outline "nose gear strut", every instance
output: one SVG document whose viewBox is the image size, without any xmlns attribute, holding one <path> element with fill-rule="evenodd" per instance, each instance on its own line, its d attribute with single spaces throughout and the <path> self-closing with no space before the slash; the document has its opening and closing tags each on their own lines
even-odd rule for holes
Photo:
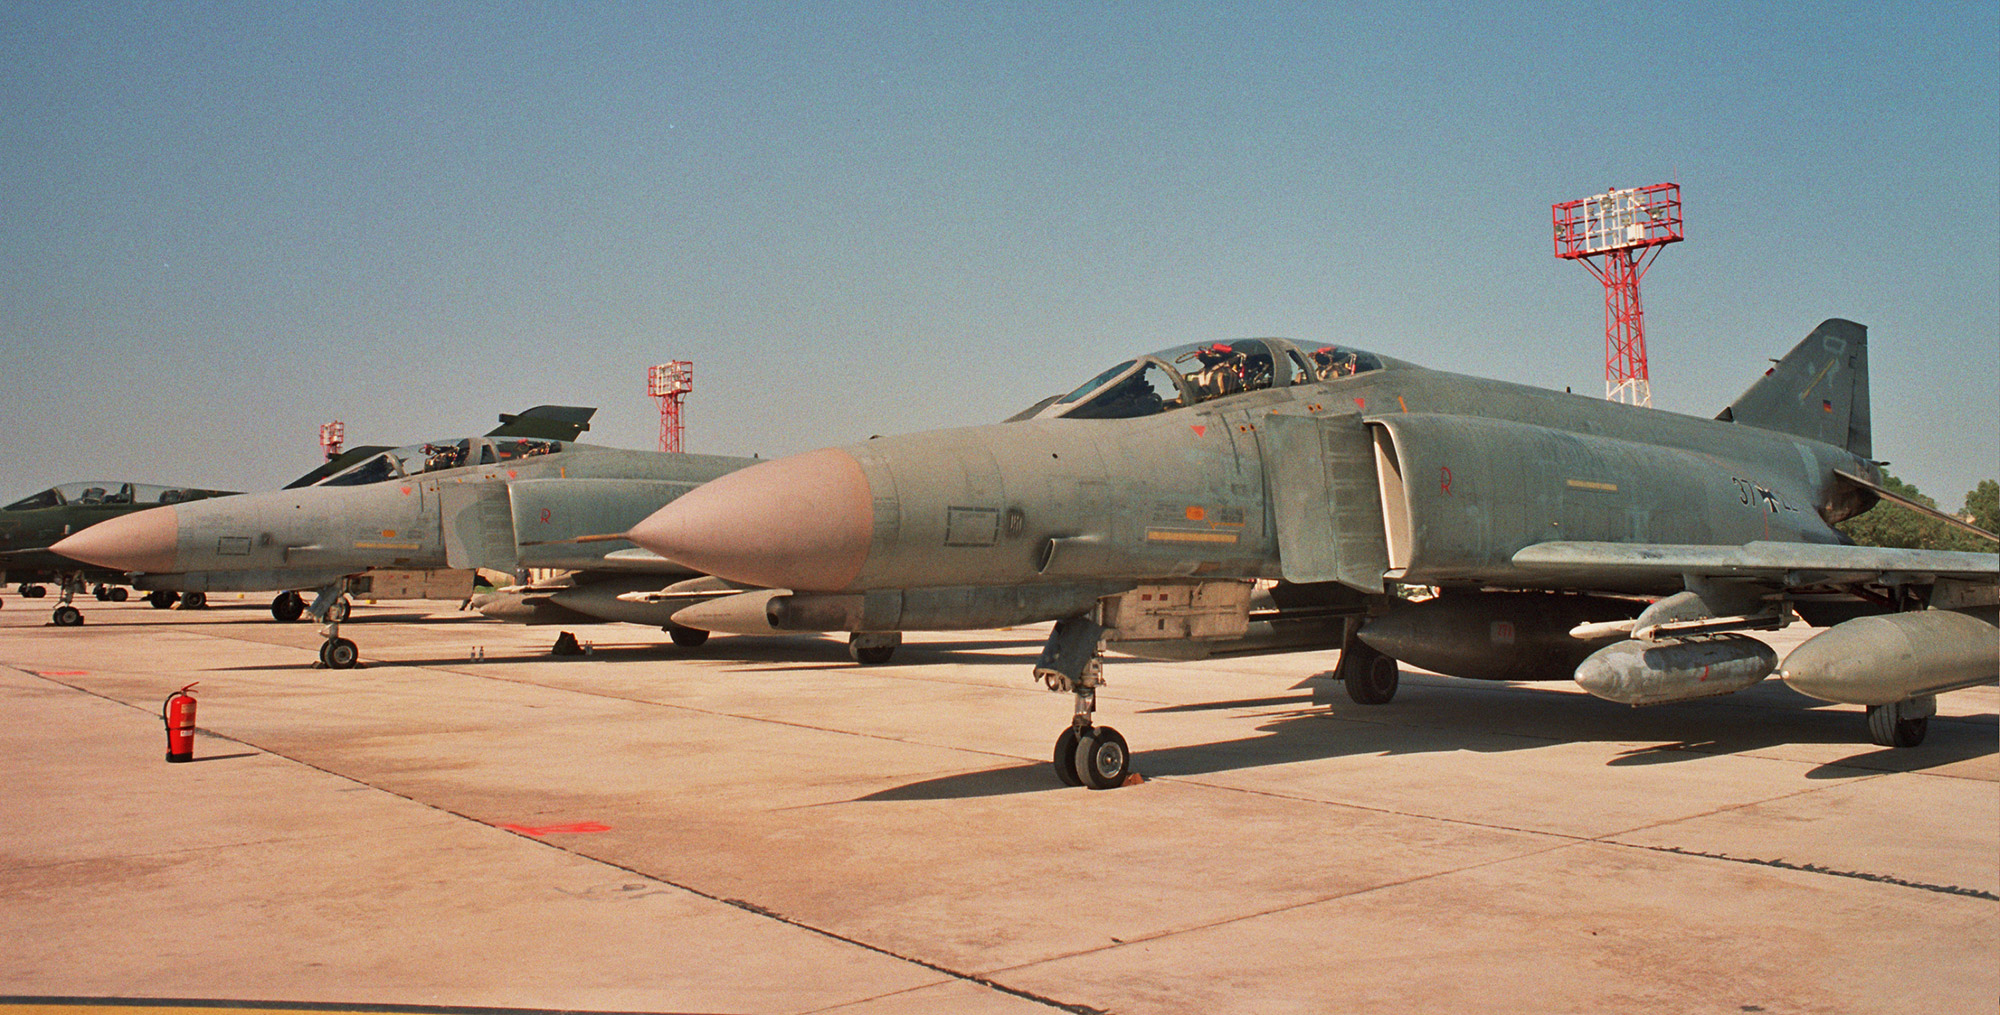
<svg viewBox="0 0 2000 1015">
<path fill-rule="evenodd" d="M 1107 789 L 1123 784 L 1129 769 L 1129 751 L 1123 737 L 1113 728 L 1092 724 L 1097 688 L 1104 683 L 1102 668 L 1106 629 L 1088 616 L 1058 620 L 1036 664 L 1034 675 L 1052 691 L 1073 693 L 1074 713 L 1070 727 L 1058 737 L 1052 759 L 1058 777 L 1065 785 Z"/>
</svg>

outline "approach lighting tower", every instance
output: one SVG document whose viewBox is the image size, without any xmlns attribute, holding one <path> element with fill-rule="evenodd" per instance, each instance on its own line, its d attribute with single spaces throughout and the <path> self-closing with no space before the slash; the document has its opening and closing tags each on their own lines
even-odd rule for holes
<svg viewBox="0 0 2000 1015">
<path fill-rule="evenodd" d="M 1580 261 L 1605 285 L 1605 366 L 1606 398 L 1620 402 L 1650 407 L 1650 384 L 1644 340 L 1639 281 L 1665 245 L 1683 240 L 1681 197 L 1677 183 L 1665 183 L 1625 190 L 1609 189 L 1604 193 L 1552 206 L 1555 256 Z"/>
<path fill-rule="evenodd" d="M 330 423 L 321 425 L 319 429 L 320 441 L 326 460 L 333 460 L 341 455 L 344 444 L 344 422 L 336 420 Z"/>
<path fill-rule="evenodd" d="M 692 389 L 692 361 L 674 361 L 651 367 L 649 371 L 648 393 L 659 400 L 661 413 L 660 450 L 664 452 L 682 452 L 683 446 L 682 401 Z"/>
</svg>

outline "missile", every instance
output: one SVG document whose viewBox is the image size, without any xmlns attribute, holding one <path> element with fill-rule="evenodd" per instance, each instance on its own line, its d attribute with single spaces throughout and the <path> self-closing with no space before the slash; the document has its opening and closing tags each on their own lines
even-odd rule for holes
<svg viewBox="0 0 2000 1015">
<path fill-rule="evenodd" d="M 681 608 L 671 615 L 672 622 L 687 627 L 710 632 L 745 635 L 768 635 L 780 633 L 780 629 L 770 623 L 769 606 L 773 599 L 786 596 L 786 591 L 765 589 L 740 593 Z"/>
<path fill-rule="evenodd" d="M 1595 696 L 1634 706 L 1688 700 L 1731 693 L 1756 685 L 1777 668 L 1777 652 L 1762 641 L 1741 635 L 1723 635 L 1685 640 L 1649 641 L 1625 640 L 1595 651 L 1576 668 L 1574 681 Z"/>
<path fill-rule="evenodd" d="M 1398 608 L 1368 621 L 1357 634 L 1361 642 L 1397 660 L 1445 675 L 1486 680 L 1567 679 L 1590 653 L 1625 636 L 1626 627 L 1606 622 L 1631 620 L 1645 605 L 1637 601 L 1582 595 L 1495 592 L 1450 594 Z M 1585 625 L 1602 625 L 1603 631 L 1587 638 L 1572 635 L 1572 629 Z"/>
<path fill-rule="evenodd" d="M 1884 705 L 2000 679 L 2000 627 L 1974 616 L 1945 609 L 1853 618 L 1824 631 L 1794 649 L 1785 660 L 1781 676 L 1791 687 L 1814 698 L 1847 704 Z"/>
</svg>

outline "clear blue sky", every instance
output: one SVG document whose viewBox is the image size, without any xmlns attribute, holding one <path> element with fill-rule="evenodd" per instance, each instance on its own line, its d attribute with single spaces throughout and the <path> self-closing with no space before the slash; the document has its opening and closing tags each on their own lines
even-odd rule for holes
<svg viewBox="0 0 2000 1015">
<path fill-rule="evenodd" d="M 1716 5 L 1127 4 L 91 4 L 3 1 L 0 25 L 0 499 L 87 477 L 268 489 L 314 464 L 318 423 L 342 418 L 354 443 L 400 443 L 489 429 L 498 413 L 541 402 L 600 405 L 595 442 L 652 447 L 659 417 L 643 386 L 650 363 L 694 359 L 697 387 L 686 408 L 690 450 L 771 456 L 888 433 L 995 420 L 1135 352 L 1189 341 L 1271 334 L 1358 345 L 1428 365 L 1578 391 L 1602 391 L 1602 289 L 1582 268 L 1551 256 L 1548 205 L 1615 187 L 1678 180 L 1685 193 L 1689 241 L 1668 249 L 1643 282 L 1656 406 L 1710 416 L 1826 316 L 1871 326 L 1876 454 L 1947 507 L 2000 467 L 2000 15 L 1995 3 Z"/>
</svg>

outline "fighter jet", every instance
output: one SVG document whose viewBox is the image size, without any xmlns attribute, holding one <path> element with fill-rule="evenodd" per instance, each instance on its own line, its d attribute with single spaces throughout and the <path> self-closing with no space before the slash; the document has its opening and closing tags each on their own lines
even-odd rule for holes
<svg viewBox="0 0 2000 1015">
<path fill-rule="evenodd" d="M 54 548 L 67 556 L 134 573 L 136 587 L 190 592 L 282 590 L 272 604 L 273 616 L 286 621 L 308 614 L 324 627 L 320 661 L 333 668 L 348 668 L 358 661 L 358 646 L 338 633 L 354 592 L 386 597 L 468 599 L 477 568 L 511 571 L 545 567 L 588 568 L 583 584 L 636 571 L 650 575 L 641 585 L 649 589 L 697 574 L 617 541 L 567 542 L 571 536 L 624 528 L 693 486 L 749 463 L 748 459 L 628 451 L 574 443 L 595 409 L 543 405 L 520 415 L 502 415 L 503 425 L 485 436 L 436 441 L 369 453 L 306 486 L 140 512 L 70 536 Z M 294 590 L 318 590 L 310 607 Z"/>
<path fill-rule="evenodd" d="M 0 586 L 12 580 L 23 598 L 41 598 L 47 594 L 46 581 L 56 584 L 60 595 L 51 620 L 58 626 L 82 625 L 84 615 L 71 603 L 77 594 L 92 585 L 99 601 L 123 601 L 128 597 L 125 573 L 94 568 L 52 550 L 57 541 L 110 519 L 158 506 L 230 495 L 235 492 L 162 486 L 121 481 L 83 481 L 55 486 L 0 508 Z M 160 609 L 171 605 L 175 600 L 157 594 L 150 599 Z"/>
<path fill-rule="evenodd" d="M 1636 706 L 1737 691 L 1777 671 L 1796 689 L 1825 700 L 1866 705 L 1871 736 L 1885 746 L 1919 744 L 1940 692 L 1995 679 L 2000 655 L 2000 558 L 1993 554 L 1856 548 L 1831 526 L 1872 506 L 1886 491 L 1871 447 L 1866 328 L 1828 319 L 1712 420 L 1430 369 L 1360 349 L 1265 338 L 1184 346 L 1127 360 L 1006 423 L 894 437 L 779 459 L 727 475 L 673 502 L 628 532 L 633 542 L 692 569 L 771 591 L 744 600 L 772 628 L 894 631 L 1040 614 L 1059 617 L 1034 671 L 1051 689 L 1074 694 L 1074 714 L 1053 752 L 1059 778 L 1104 789 L 1123 781 L 1130 756 L 1122 735 L 1092 720 L 1105 642 L 1143 654 L 1187 658 L 1225 651 L 1339 646 L 1338 676 L 1355 702 L 1384 705 L 1397 693 L 1398 661 L 1478 680 L 1573 679 L 1593 694 Z M 1779 662 L 1768 645 L 1742 632 L 1781 628 L 1796 616 L 1829 628 Z M 1419 603 L 1396 594 L 1421 585 L 1442 593 Z"/>
</svg>

